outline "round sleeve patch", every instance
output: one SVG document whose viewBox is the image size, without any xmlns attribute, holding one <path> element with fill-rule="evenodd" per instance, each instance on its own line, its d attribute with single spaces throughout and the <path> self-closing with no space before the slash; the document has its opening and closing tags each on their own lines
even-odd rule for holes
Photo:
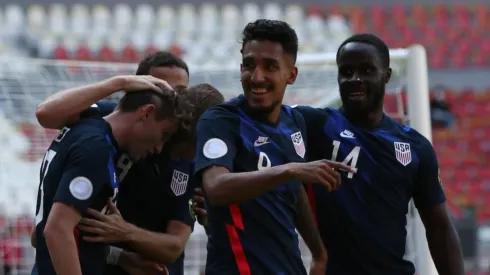
<svg viewBox="0 0 490 275">
<path fill-rule="evenodd" d="M 76 177 L 70 182 L 69 187 L 70 192 L 74 198 L 81 200 L 85 200 L 89 199 L 93 192 L 93 186 L 91 182 L 88 178 L 84 177 Z"/>
<path fill-rule="evenodd" d="M 216 138 L 211 138 L 204 144 L 203 151 L 204 156 L 210 159 L 216 159 L 222 157 L 227 154 L 228 150 L 228 148 L 226 144 L 223 140 Z"/>
</svg>

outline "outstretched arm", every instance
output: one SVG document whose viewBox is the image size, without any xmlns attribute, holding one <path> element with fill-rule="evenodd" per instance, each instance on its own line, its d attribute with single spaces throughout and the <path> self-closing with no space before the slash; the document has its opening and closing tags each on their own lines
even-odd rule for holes
<svg viewBox="0 0 490 275">
<path fill-rule="evenodd" d="M 233 172 L 235 158 L 239 149 L 240 135 L 237 129 L 239 124 L 233 114 L 229 114 L 224 111 L 219 112 L 213 110 L 214 114 L 208 111 L 200 119 L 197 128 L 197 146 L 195 170 L 197 175 L 202 177 L 203 189 L 211 205 L 227 205 L 246 201 L 263 194 L 293 179 L 310 182 L 320 183 L 327 188 L 339 182 L 340 176 L 331 168 L 339 168 L 349 171 L 353 170 L 349 166 L 324 160 L 307 163 L 291 163 L 270 167 L 263 167 L 262 154 L 259 158 L 256 171 L 246 172 Z"/>
<path fill-rule="evenodd" d="M 43 102 L 36 107 L 36 116 L 40 125 L 46 128 L 59 129 L 68 124 L 74 123 L 80 119 L 80 113 L 87 109 L 96 102 L 109 96 L 116 91 L 121 90 L 124 86 L 124 78 L 117 76 L 96 83 L 68 89 L 59 92 L 49 97 Z"/>
<path fill-rule="evenodd" d="M 96 83 L 68 89 L 59 92 L 49 97 L 43 102 L 36 107 L 36 116 L 40 125 L 46 128 L 59 129 L 68 124 L 74 123 L 80 119 L 80 114 L 98 101 L 105 98 L 118 91 L 124 90 L 125 92 L 136 91 L 147 89 L 153 89 L 158 92 L 159 90 L 156 85 L 161 85 L 169 87 L 167 82 L 150 76 L 145 76 L 139 75 L 137 76 L 128 75 L 124 76 L 116 76 Z"/>
</svg>

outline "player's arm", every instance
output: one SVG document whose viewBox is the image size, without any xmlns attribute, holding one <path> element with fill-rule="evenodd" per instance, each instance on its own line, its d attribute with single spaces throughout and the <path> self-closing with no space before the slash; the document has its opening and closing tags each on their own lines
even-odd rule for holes
<svg viewBox="0 0 490 275">
<path fill-rule="evenodd" d="M 233 173 L 233 161 L 237 153 L 237 145 L 239 138 L 238 128 L 240 123 L 237 118 L 233 114 L 229 114 L 224 111 L 214 110 L 205 113 L 199 121 L 197 127 L 197 150 L 196 165 L 195 172 L 202 176 L 203 189 L 211 204 L 216 205 L 226 205 L 246 201 L 258 196 L 284 183 L 292 177 L 288 169 L 283 166 L 278 166 L 268 169 L 251 172 Z"/>
<path fill-rule="evenodd" d="M 160 233 L 148 231 L 132 225 L 131 227 L 126 241 L 133 249 L 146 258 L 163 264 L 169 264 L 175 262 L 182 253 L 184 251 L 185 245 L 192 231 L 190 226 L 178 221 L 171 221 L 167 229 L 167 233 Z"/>
<path fill-rule="evenodd" d="M 332 168 L 339 168 L 352 171 L 349 166 L 324 160 L 314 163 L 291 163 L 251 172 L 233 172 L 233 162 L 237 154 L 237 146 L 240 141 L 238 132 L 239 122 L 236 117 L 223 111 L 219 111 L 215 109 L 204 114 L 198 122 L 197 129 L 196 175 L 201 176 L 204 192 L 212 205 L 227 205 L 247 201 L 263 194 L 292 179 L 308 182 L 317 182 L 326 186 L 335 184 L 341 179 Z"/>
<path fill-rule="evenodd" d="M 191 209 L 189 203 L 192 197 L 194 186 L 194 177 L 191 177 L 188 182 L 188 185 L 184 194 L 170 198 L 173 206 L 170 210 L 170 221 L 166 229 L 166 233 L 152 233 L 154 232 L 143 233 L 144 230 L 136 228 L 131 231 L 129 244 L 139 253 L 148 259 L 156 261 L 160 263 L 167 264 L 175 262 L 183 252 L 192 231 L 192 227 L 194 224 L 194 219 L 191 213 Z"/>
<path fill-rule="evenodd" d="M 109 148 L 105 146 L 100 146 L 101 142 L 105 142 L 102 138 L 100 142 L 92 142 L 86 146 L 78 145 L 72 145 L 66 165 L 67 169 L 64 171 L 54 198 L 54 203 L 47 220 L 44 233 L 47 245 L 56 273 L 60 275 L 71 274 L 81 274 L 81 268 L 79 263 L 77 243 L 74 235 L 74 231 L 81 218 L 81 213 L 84 213 L 94 198 L 109 178 L 110 174 L 107 163 L 109 162 Z"/>
<path fill-rule="evenodd" d="M 317 262 L 326 264 L 327 260 L 327 252 L 324 246 L 320 235 L 316 225 L 310 205 L 308 199 L 306 191 L 302 184 L 299 189 L 298 194 L 296 205 L 296 217 L 295 224 L 298 231 L 308 247 L 312 255 L 314 261 Z"/>
<path fill-rule="evenodd" d="M 108 205 L 109 215 L 105 215 L 94 209 L 88 209 L 87 213 L 94 217 L 94 219 L 84 218 L 82 219 L 78 228 L 86 232 L 93 233 L 93 236 L 85 236 L 84 240 L 91 242 L 106 243 L 111 243 L 124 242 L 128 244 L 138 253 L 146 259 L 163 264 L 173 263 L 182 253 L 192 230 L 191 226 L 179 221 L 171 221 L 167 229 L 167 233 L 159 233 L 146 230 L 124 221 L 120 213 L 112 201 L 108 201 Z M 116 264 L 108 258 L 108 263 Z M 175 210 L 179 209 L 171 209 L 170 211 Z M 187 210 L 190 207 L 186 206 Z"/>
<path fill-rule="evenodd" d="M 464 271 L 463 256 L 457 232 L 450 218 L 445 202 L 446 200 L 439 176 L 439 170 L 436 155 L 433 148 L 427 140 L 427 146 L 421 150 L 419 174 L 414 194 L 414 201 L 426 230 L 426 235 L 430 251 L 436 267 L 439 274 L 450 275 L 463 275 Z"/>
<path fill-rule="evenodd" d="M 147 89 L 158 89 L 155 84 L 169 86 L 165 81 L 149 76 L 117 76 L 92 84 L 91 84 L 64 90 L 49 97 L 36 107 L 36 116 L 40 125 L 46 128 L 59 129 L 68 124 L 74 123 L 80 119 L 80 114 L 97 102 L 120 90 L 129 91 Z"/>
</svg>

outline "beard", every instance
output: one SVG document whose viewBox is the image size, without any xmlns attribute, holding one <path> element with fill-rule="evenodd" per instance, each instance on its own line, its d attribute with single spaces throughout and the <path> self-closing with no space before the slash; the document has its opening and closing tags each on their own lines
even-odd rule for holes
<svg viewBox="0 0 490 275">
<path fill-rule="evenodd" d="M 343 107 L 352 113 L 356 113 L 364 115 L 376 110 L 383 105 L 384 100 L 385 90 L 384 85 L 379 87 L 373 87 L 365 92 L 365 98 L 362 100 L 354 100 L 349 98 L 349 92 L 344 89 L 341 89 L 340 94 Z"/>
</svg>

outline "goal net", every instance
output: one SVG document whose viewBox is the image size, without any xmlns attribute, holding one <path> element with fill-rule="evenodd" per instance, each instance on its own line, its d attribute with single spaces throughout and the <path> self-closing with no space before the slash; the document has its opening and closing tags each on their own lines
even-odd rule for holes
<svg viewBox="0 0 490 275">
<path fill-rule="evenodd" d="M 0 139 L 3 145 L 0 151 L 0 248 L 7 247 L 0 251 L 0 267 L 5 260 L 15 269 L 14 274 L 29 274 L 34 260 L 34 254 L 29 241 L 29 232 L 32 228 L 37 193 L 40 162 L 56 131 L 46 130 L 37 125 L 34 113 L 37 104 L 52 94 L 66 88 L 90 83 L 116 75 L 135 73 L 137 64 L 110 63 L 7 58 L 0 58 Z M 424 49 L 420 45 L 405 49 L 399 49 L 390 51 L 392 63 L 393 77 L 387 89 L 386 111 L 392 116 L 408 123 L 431 140 L 426 56 Z M 298 60 L 299 75 L 295 84 L 288 87 L 285 98 L 285 104 L 311 105 L 316 107 L 339 106 L 339 99 L 335 53 L 299 55 Z M 232 67 L 209 66 L 205 67 L 190 64 L 191 76 L 191 84 L 210 83 L 219 89 L 227 99 L 239 95 L 242 91 L 238 64 Z M 406 257 L 416 263 L 419 274 L 430 275 L 436 274 L 430 259 L 423 229 L 414 207 L 410 206 L 407 230 L 408 237 Z M 200 274 L 205 264 L 207 236 L 201 226 L 196 227 L 186 248 L 186 275 Z M 301 248 L 306 267 L 311 260 L 306 246 L 301 241 Z"/>
</svg>

